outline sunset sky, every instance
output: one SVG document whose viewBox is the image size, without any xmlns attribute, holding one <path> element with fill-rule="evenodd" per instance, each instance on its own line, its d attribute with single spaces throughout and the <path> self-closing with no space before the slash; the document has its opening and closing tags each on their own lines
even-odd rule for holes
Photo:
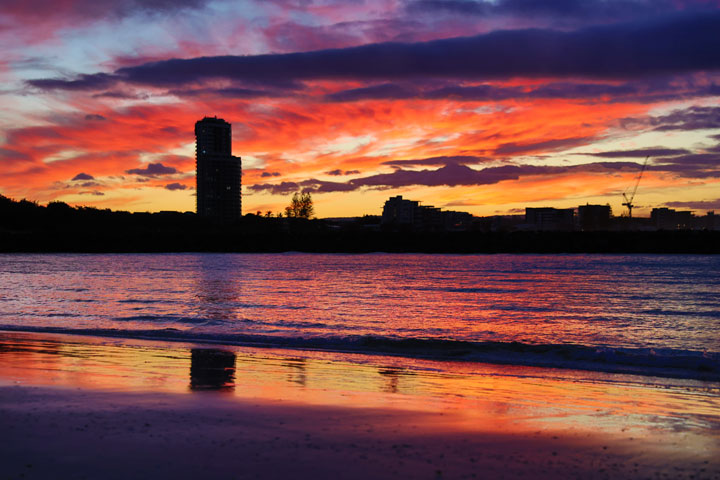
<svg viewBox="0 0 720 480">
<path fill-rule="evenodd" d="M 204 116 L 218 116 L 233 124 L 233 153 L 243 158 L 243 212 L 282 211 L 294 191 L 311 191 L 319 218 L 381 213 L 384 200 L 397 194 L 430 205 L 482 215 L 521 213 L 525 206 L 575 207 L 587 203 L 611 204 L 615 215 L 623 214 L 622 192 L 631 190 L 645 157 L 651 156 L 636 197 L 634 215 L 645 216 L 659 205 L 696 211 L 720 210 L 720 0 L 396 0 L 392 1 L 274 0 L 2 0 L 0 11 L 0 194 L 13 198 L 136 211 L 195 210 L 194 123 Z"/>
</svg>

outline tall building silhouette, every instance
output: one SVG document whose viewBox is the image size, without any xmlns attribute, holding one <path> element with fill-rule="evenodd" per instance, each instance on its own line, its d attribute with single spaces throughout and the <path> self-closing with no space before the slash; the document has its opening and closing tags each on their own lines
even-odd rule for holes
<svg viewBox="0 0 720 480">
<path fill-rule="evenodd" d="M 197 214 L 203 217 L 210 218 L 222 223 L 231 223 L 241 218 L 241 187 L 242 169 L 241 158 L 232 155 L 231 138 L 231 124 L 216 117 L 205 117 L 195 124 L 196 148 Z"/>
</svg>

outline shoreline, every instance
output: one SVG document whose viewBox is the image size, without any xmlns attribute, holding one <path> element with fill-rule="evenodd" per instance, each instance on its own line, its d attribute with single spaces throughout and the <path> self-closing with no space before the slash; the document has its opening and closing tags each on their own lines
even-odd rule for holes
<svg viewBox="0 0 720 480">
<path fill-rule="evenodd" d="M 489 476 L 512 478 L 646 478 L 664 474 L 704 479 L 720 478 L 720 395 L 717 390 L 698 387 L 632 384 L 612 375 L 596 379 L 547 369 L 484 365 L 442 364 L 387 357 L 360 364 L 356 358 L 322 352 L 291 352 L 185 344 L 61 337 L 49 335 L 0 333 L 0 433 L 4 446 L 0 453 L 7 478 L 56 478 L 60 471 L 65 478 L 194 478 L 200 477 L 279 478 L 294 476 L 328 478 L 481 478 Z"/>
<path fill-rule="evenodd" d="M 673 380 L 715 383 L 720 382 L 720 358 L 717 352 L 697 352 L 681 351 L 675 352 L 679 357 L 668 356 L 663 360 L 669 365 L 658 365 L 659 358 L 653 349 L 621 348 L 613 352 L 617 355 L 629 357 L 623 362 L 607 363 L 607 346 L 584 346 L 572 344 L 537 345 L 518 342 L 476 342 L 439 339 L 419 339 L 395 340 L 388 338 L 368 336 L 358 336 L 353 343 L 345 339 L 345 343 L 333 345 L 326 337 L 314 339 L 308 338 L 292 342 L 285 337 L 277 337 L 266 335 L 225 335 L 217 336 L 197 334 L 182 337 L 182 332 L 169 332 L 162 330 L 143 331 L 126 331 L 78 329 L 72 330 L 51 327 L 29 328 L 6 326 L 0 327 L 0 334 L 17 334 L 80 337 L 125 341 L 142 341 L 175 344 L 199 344 L 212 345 L 218 348 L 246 348 L 262 350 L 287 350 L 291 352 L 313 352 L 342 355 L 357 355 L 371 358 L 394 357 L 408 361 L 462 362 L 500 366 L 563 370 L 585 372 L 589 374 L 612 374 Z M 569 355 L 573 350 L 580 360 L 571 363 Z M 693 369 L 687 365 L 690 360 L 695 362 Z M 683 368 L 676 366 L 678 360 L 683 364 Z M 644 365 L 637 362 L 643 360 L 650 362 Z M 557 351 L 547 352 L 554 347 Z M 592 360 L 593 351 L 597 358 Z"/>
<path fill-rule="evenodd" d="M 241 225 L 224 227 L 209 225 L 203 228 L 194 225 L 187 228 L 169 228 L 164 226 L 121 229 L 113 226 L 97 229 L 84 225 L 75 230 L 57 229 L 41 230 L 36 228 L 14 231 L 0 230 L 0 253 L 285 253 L 290 252 L 340 254 L 402 253 L 433 254 L 666 254 L 711 255 L 720 254 L 720 230 L 600 231 L 519 231 L 509 232 L 455 231 L 445 232 L 319 231 L 300 224 L 297 229 L 259 230 Z"/>
</svg>

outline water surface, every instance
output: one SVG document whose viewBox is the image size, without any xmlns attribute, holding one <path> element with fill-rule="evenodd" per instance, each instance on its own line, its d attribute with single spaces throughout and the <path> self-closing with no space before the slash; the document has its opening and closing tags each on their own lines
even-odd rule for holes
<svg viewBox="0 0 720 480">
<path fill-rule="evenodd" d="M 720 376 L 720 260 L 715 256 L 474 255 L 429 255 L 385 254 L 357 255 L 281 254 L 257 255 L 229 254 L 109 255 L 0 255 L 0 329 L 103 335 L 347 351 L 492 362 L 591 369 L 717 380 Z"/>
</svg>

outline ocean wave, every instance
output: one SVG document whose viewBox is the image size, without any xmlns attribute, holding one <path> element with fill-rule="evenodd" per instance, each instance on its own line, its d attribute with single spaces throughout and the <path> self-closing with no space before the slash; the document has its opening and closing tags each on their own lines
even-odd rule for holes
<svg viewBox="0 0 720 480">
<path fill-rule="evenodd" d="M 682 310 L 646 309 L 641 311 L 638 313 L 662 316 L 670 316 L 697 317 L 720 318 L 720 311 L 714 310 L 709 311 L 697 310 Z"/>
<path fill-rule="evenodd" d="M 13 325 L 1 325 L 0 330 L 73 334 L 135 339 L 208 343 L 267 348 L 319 350 L 376 355 L 386 355 L 437 360 L 445 360 L 580 370 L 720 382 L 720 353 L 670 349 L 604 347 L 572 344 L 531 344 L 516 342 L 475 342 L 446 339 L 411 338 L 398 338 L 378 336 L 344 336 L 298 337 L 246 334 L 216 334 L 185 331 L 169 328 L 158 330 L 68 329 L 53 327 L 20 327 Z"/>
<path fill-rule="evenodd" d="M 126 299 L 117 300 L 117 303 L 140 304 L 145 304 L 164 303 L 168 303 L 168 299 L 139 299 L 132 298 Z"/>
<path fill-rule="evenodd" d="M 527 289 L 512 288 L 490 287 L 462 288 L 441 288 L 437 290 L 444 291 L 452 293 L 488 293 L 492 294 L 505 293 L 518 293 L 527 292 Z"/>
<path fill-rule="evenodd" d="M 216 323 L 216 321 L 212 319 L 200 317 L 186 317 L 163 315 L 133 315 L 135 316 L 117 317 L 114 318 L 115 321 L 130 322 L 170 323 L 191 324 L 201 324 Z M 107 331 L 102 329 L 98 331 Z"/>
</svg>

